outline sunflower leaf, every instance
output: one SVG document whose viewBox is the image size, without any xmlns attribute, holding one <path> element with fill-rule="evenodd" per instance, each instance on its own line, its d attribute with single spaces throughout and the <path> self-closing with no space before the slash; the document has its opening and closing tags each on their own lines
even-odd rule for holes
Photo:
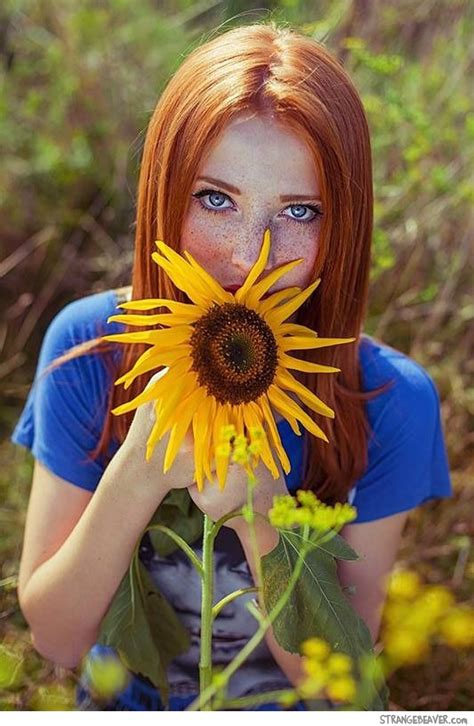
<svg viewBox="0 0 474 726">
<path fill-rule="evenodd" d="M 164 525 L 168 527 L 190 544 L 196 541 L 203 532 L 203 512 L 195 505 L 186 488 L 171 490 L 158 508 L 147 526 L 158 524 Z M 178 545 L 163 532 L 154 530 L 149 532 L 150 540 L 156 552 L 162 556 L 167 556 L 177 549 Z"/>
<path fill-rule="evenodd" d="M 137 550 L 130 566 L 122 581 L 102 622 L 97 642 L 112 647 L 118 652 L 126 667 L 134 673 L 140 673 L 149 679 L 158 690 L 163 701 L 167 706 L 169 697 L 169 686 L 166 673 L 168 664 L 173 658 L 189 649 L 191 643 L 189 634 L 179 619 L 173 607 L 159 591 L 139 557 Z M 170 491 L 155 512 L 148 525 L 161 524 L 170 527 L 190 544 L 198 538 L 203 529 L 203 515 L 191 499 L 186 488 Z M 154 548 L 161 556 L 167 556 L 179 546 L 162 532 L 150 531 L 149 535 Z"/>
<path fill-rule="evenodd" d="M 169 697 L 169 686 L 166 674 L 167 666 L 173 658 L 189 649 L 190 645 L 190 636 L 179 620 L 174 610 L 156 588 L 143 564 L 136 555 L 132 564 L 123 579 L 108 611 L 102 622 L 97 642 L 112 647 L 118 651 L 123 662 L 130 671 L 141 674 L 149 679 L 159 691 L 163 701 L 167 706 Z"/>
<path fill-rule="evenodd" d="M 374 654 L 370 633 L 366 625 L 352 607 L 344 594 L 337 575 L 336 559 L 358 559 L 358 556 L 340 535 L 336 534 L 331 540 L 315 547 L 305 555 L 305 562 L 299 578 L 285 606 L 273 623 L 273 632 L 278 643 L 286 650 L 292 653 L 299 653 L 302 642 L 311 637 L 320 637 L 328 642 L 333 651 L 346 653 L 353 659 L 355 666 L 368 654 Z M 297 530 L 279 530 L 279 542 L 273 550 L 262 557 L 263 593 L 266 611 L 270 612 L 286 588 L 304 542 Z M 374 680 L 365 690 L 361 707 L 365 710 L 386 710 L 388 706 L 388 690 L 385 684 L 377 685 Z"/>
</svg>

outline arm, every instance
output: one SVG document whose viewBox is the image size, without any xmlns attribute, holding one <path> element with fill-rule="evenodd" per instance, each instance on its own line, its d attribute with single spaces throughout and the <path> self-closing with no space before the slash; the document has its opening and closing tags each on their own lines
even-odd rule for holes
<svg viewBox="0 0 474 726">
<path fill-rule="evenodd" d="M 130 463 L 115 456 L 106 469 L 94 494 L 77 488 L 36 462 L 27 518 L 19 579 L 18 594 L 21 610 L 30 627 L 32 642 L 36 650 L 46 658 L 64 667 L 75 668 L 96 640 L 101 622 L 120 583 L 129 566 L 137 541 L 159 503 L 166 494 L 166 489 L 155 490 L 152 496 L 136 485 Z"/>
<path fill-rule="evenodd" d="M 290 653 L 279 645 L 274 635 L 272 626 L 270 626 L 265 633 L 266 642 L 270 651 L 281 669 L 294 687 L 304 676 L 301 664 L 302 659 L 299 654 Z M 255 527 L 258 549 L 261 556 L 265 555 L 277 546 L 279 538 L 278 531 L 260 517 L 256 517 Z M 248 525 L 243 519 L 239 518 L 239 521 L 235 520 L 234 528 L 239 537 L 241 544 L 255 583 L 259 582 L 257 574 Z M 259 602 L 261 609 L 265 612 L 262 596 L 259 592 Z"/>
<path fill-rule="evenodd" d="M 45 657 L 65 667 L 75 668 L 96 640 L 104 616 L 130 564 L 135 546 L 155 511 L 171 488 L 185 486 L 193 478 L 194 462 L 189 437 L 184 440 L 171 470 L 163 475 L 163 462 L 168 436 L 160 440 L 150 461 L 145 459 L 145 445 L 155 418 L 152 402 L 138 407 L 125 440 L 105 470 L 94 494 L 78 489 L 36 462 L 27 518 L 19 581 L 19 603 L 31 630 L 33 645 Z"/>
<path fill-rule="evenodd" d="M 406 511 L 366 523 L 345 525 L 340 533 L 362 559 L 357 561 L 337 560 L 337 566 L 341 586 L 355 585 L 355 594 L 347 596 L 354 609 L 367 625 L 371 634 L 373 642 L 376 643 L 379 633 L 380 621 L 385 598 L 385 584 L 394 564 L 407 518 L 408 512 Z"/>
</svg>

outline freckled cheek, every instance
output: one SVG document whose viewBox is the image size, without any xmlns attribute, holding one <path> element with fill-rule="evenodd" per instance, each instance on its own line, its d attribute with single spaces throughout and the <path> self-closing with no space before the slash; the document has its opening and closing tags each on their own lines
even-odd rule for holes
<svg viewBox="0 0 474 726">
<path fill-rule="evenodd" d="M 228 223 L 210 224 L 209 219 L 198 212 L 189 215 L 185 223 L 181 240 L 181 249 L 186 249 L 200 262 L 209 264 L 214 268 L 219 261 L 228 261 L 231 256 L 233 243 L 232 244 L 234 226 L 229 222 Z"/>
<path fill-rule="evenodd" d="M 274 262 L 275 266 L 279 266 L 288 262 L 303 257 L 303 261 L 284 276 L 278 286 L 295 286 L 305 287 L 313 281 L 313 269 L 318 247 L 317 240 L 313 237 L 310 239 L 306 238 L 301 240 L 296 240 L 292 238 L 291 241 L 282 242 L 277 248 Z M 284 280 L 285 285 L 281 285 Z"/>
<path fill-rule="evenodd" d="M 230 248 L 223 244 L 221 239 L 217 239 L 216 235 L 209 234 L 201 236 L 196 235 L 191 239 L 181 239 L 185 249 L 191 253 L 192 255 L 204 268 L 215 276 L 219 276 L 221 268 L 227 265 L 231 254 Z"/>
</svg>

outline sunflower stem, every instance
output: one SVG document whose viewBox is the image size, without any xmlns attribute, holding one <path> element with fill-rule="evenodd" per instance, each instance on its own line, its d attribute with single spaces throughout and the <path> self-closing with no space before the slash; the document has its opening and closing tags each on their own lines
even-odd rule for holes
<svg viewBox="0 0 474 726">
<path fill-rule="evenodd" d="M 226 684 L 230 678 L 246 660 L 264 638 L 266 632 L 273 622 L 278 616 L 286 604 L 300 576 L 308 549 L 304 545 L 299 551 L 295 567 L 288 582 L 287 586 L 274 607 L 267 616 L 262 617 L 262 620 L 257 630 L 249 641 L 219 675 L 219 683 L 210 682 L 204 690 L 201 686 L 199 696 L 190 704 L 186 710 L 192 711 L 199 710 L 210 710 L 205 708 L 218 691 L 222 689 L 224 681 Z M 304 524 L 303 531 L 303 538 L 307 541 L 309 533 L 309 527 Z"/>
<path fill-rule="evenodd" d="M 228 604 L 234 600 L 241 595 L 252 592 L 257 592 L 258 588 L 254 587 L 249 587 L 247 588 L 242 588 L 238 590 L 234 591 L 230 593 L 224 597 L 217 603 L 213 606 L 212 611 L 213 618 L 215 618 L 222 609 Z"/>
<path fill-rule="evenodd" d="M 188 557 L 199 574 L 202 579 L 204 573 L 202 563 L 196 555 L 194 551 L 182 537 L 165 525 L 159 525 L 155 524 L 146 528 L 145 532 L 155 530 L 161 531 L 169 536 L 181 549 Z"/>
<path fill-rule="evenodd" d="M 202 558 L 203 575 L 202 580 L 201 619 L 200 658 L 199 664 L 200 682 L 200 693 L 206 691 L 211 687 L 212 681 L 212 634 L 213 614 L 212 609 L 214 586 L 213 552 L 214 544 L 214 523 L 207 514 L 204 514 L 204 520 Z M 212 702 L 210 698 L 208 698 L 202 710 L 212 710 Z"/>
</svg>

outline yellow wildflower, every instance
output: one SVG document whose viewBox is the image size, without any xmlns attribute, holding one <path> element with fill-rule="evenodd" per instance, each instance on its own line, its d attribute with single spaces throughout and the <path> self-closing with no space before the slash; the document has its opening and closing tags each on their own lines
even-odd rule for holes
<svg viewBox="0 0 474 726">
<path fill-rule="evenodd" d="M 354 701 L 356 694 L 356 684 L 353 678 L 348 676 L 339 676 L 341 677 L 332 678 L 326 686 L 326 692 L 329 698 L 342 701 L 349 702 Z"/>
<path fill-rule="evenodd" d="M 470 648 L 474 647 L 474 609 L 460 606 L 450 609 L 440 624 L 439 633 L 442 640 L 447 644 L 455 648 Z"/>
<path fill-rule="evenodd" d="M 330 647 L 327 642 L 317 637 L 313 637 L 304 641 L 301 646 L 302 654 L 309 658 L 321 661 L 325 660 L 330 655 Z"/>
<path fill-rule="evenodd" d="M 398 666 L 408 664 L 413 664 L 422 661 L 429 651 L 428 643 L 426 639 L 423 635 L 418 635 L 414 632 L 408 631 L 396 631 L 385 634 L 384 639 L 384 652 L 391 662 Z"/>
<path fill-rule="evenodd" d="M 412 571 L 404 570 L 399 570 L 392 573 L 389 580 L 387 591 L 387 597 L 393 599 L 411 600 L 420 592 L 421 584 L 418 574 Z"/>
<path fill-rule="evenodd" d="M 329 657 L 326 663 L 326 666 L 330 675 L 345 675 L 350 673 L 352 669 L 352 660 L 347 654 L 343 653 L 332 653 Z"/>
<path fill-rule="evenodd" d="M 431 618 L 436 618 L 446 612 L 454 603 L 454 596 L 446 587 L 439 585 L 425 587 L 421 595 L 415 602 L 416 607 L 423 611 L 425 615 Z"/>
</svg>

